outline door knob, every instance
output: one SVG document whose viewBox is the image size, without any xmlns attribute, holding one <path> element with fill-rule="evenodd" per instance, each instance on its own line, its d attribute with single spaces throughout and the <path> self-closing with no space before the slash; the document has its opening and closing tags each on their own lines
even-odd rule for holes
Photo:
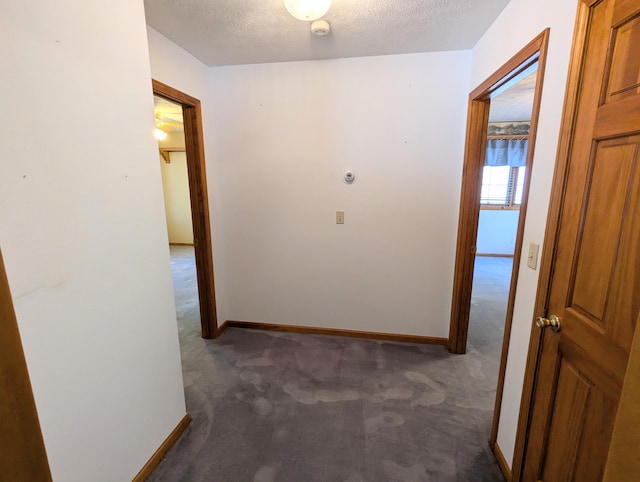
<svg viewBox="0 0 640 482">
<path fill-rule="evenodd" d="M 551 315 L 548 319 L 540 316 L 536 318 L 536 326 L 542 329 L 547 327 L 551 327 L 554 332 L 559 332 L 561 329 L 561 319 L 556 315 Z"/>
</svg>

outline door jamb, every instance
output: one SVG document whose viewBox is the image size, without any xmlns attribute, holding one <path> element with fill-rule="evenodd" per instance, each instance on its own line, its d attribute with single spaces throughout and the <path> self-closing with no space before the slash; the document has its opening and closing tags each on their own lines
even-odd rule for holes
<svg viewBox="0 0 640 482">
<path fill-rule="evenodd" d="M 153 93 L 181 105 L 183 110 L 185 141 L 194 241 L 194 246 L 201 321 L 201 336 L 208 339 L 217 337 L 219 333 L 217 321 L 211 232 L 207 188 L 203 135 L 201 104 L 199 100 L 154 79 L 152 79 Z"/>
<path fill-rule="evenodd" d="M 528 195 L 530 174 L 535 147 L 535 140 L 542 89 L 549 34 L 549 29 L 546 29 L 535 38 L 473 91 L 469 96 L 469 107 L 460 206 L 449 339 L 448 349 L 453 353 L 464 354 L 466 350 L 479 214 L 480 210 L 479 198 L 486 145 L 487 129 L 490 104 L 489 99 L 491 93 L 508 82 L 534 63 L 538 61 L 538 74 L 529 137 L 529 143 L 526 162 L 527 172 L 520 211 L 514 256 L 512 276 L 507 311 L 507 320 L 504 339 L 508 342 L 518 271 L 521 253 Z"/>
<path fill-rule="evenodd" d="M 573 38 L 566 90 L 550 199 L 542 251 L 536 297 L 532 319 L 538 316 L 547 316 L 549 290 L 555 257 L 568 171 L 568 165 L 571 152 L 571 140 L 576 127 L 578 98 L 581 84 L 580 75 L 583 69 L 584 53 L 589 22 L 589 0 L 579 0 Z M 517 429 L 512 466 L 512 481 L 517 482 L 521 480 L 530 424 L 537 370 L 542 349 L 542 332 L 532 323 Z"/>
<path fill-rule="evenodd" d="M 0 329 L 2 333 L 0 340 L 0 418 L 2 422 L 0 441 L 0 474 L 6 475 L 8 480 L 32 480 L 51 481 L 52 479 L 27 367 L 1 251 L 0 252 Z"/>
<path fill-rule="evenodd" d="M 546 29 L 535 38 L 472 92 L 469 97 L 469 109 L 458 235 L 449 342 L 449 350 L 453 353 L 465 353 L 466 349 L 470 308 L 479 214 L 480 210 L 480 190 L 484 160 L 490 104 L 490 94 L 534 63 L 538 63 L 538 72 L 533 103 L 526 164 L 527 169 L 517 229 L 512 272 L 507 307 L 490 441 L 490 446 L 495 453 L 504 386 L 506 367 L 524 233 L 530 181 L 541 100 L 550 29 Z"/>
</svg>

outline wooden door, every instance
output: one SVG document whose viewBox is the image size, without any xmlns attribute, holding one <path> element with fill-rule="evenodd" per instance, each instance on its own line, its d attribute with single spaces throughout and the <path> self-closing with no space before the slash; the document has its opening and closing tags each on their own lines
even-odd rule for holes
<svg viewBox="0 0 640 482">
<path fill-rule="evenodd" d="M 547 300 L 547 316 L 558 315 L 561 325 L 559 333 L 547 325 L 540 345 L 528 436 L 521 476 L 523 481 L 598 481 L 602 478 L 634 333 L 640 310 L 640 0 L 590 0 L 584 27 L 585 33 L 575 121 L 571 139 L 558 228 Z"/>
</svg>

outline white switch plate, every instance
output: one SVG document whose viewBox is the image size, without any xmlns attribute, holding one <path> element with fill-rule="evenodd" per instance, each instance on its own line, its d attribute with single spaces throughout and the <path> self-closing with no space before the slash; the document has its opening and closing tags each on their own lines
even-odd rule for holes
<svg viewBox="0 0 640 482">
<path fill-rule="evenodd" d="M 530 243 L 529 248 L 527 259 L 527 266 L 535 271 L 537 269 L 537 265 L 539 249 L 539 244 Z"/>
<path fill-rule="evenodd" d="M 336 211 L 336 224 L 344 224 L 344 211 Z"/>
</svg>

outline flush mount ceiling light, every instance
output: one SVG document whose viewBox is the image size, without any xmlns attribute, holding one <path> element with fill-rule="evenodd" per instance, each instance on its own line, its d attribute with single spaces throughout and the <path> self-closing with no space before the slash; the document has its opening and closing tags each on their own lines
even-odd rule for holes
<svg viewBox="0 0 640 482">
<path fill-rule="evenodd" d="M 155 131 L 155 135 L 156 139 L 161 141 L 165 139 L 167 137 L 167 133 L 161 129 L 160 128 L 156 128 Z"/>
<path fill-rule="evenodd" d="M 319 19 L 326 14 L 329 9 L 331 4 L 331 0 L 284 0 L 285 7 L 293 17 L 303 21 L 311 21 Z"/>
</svg>

